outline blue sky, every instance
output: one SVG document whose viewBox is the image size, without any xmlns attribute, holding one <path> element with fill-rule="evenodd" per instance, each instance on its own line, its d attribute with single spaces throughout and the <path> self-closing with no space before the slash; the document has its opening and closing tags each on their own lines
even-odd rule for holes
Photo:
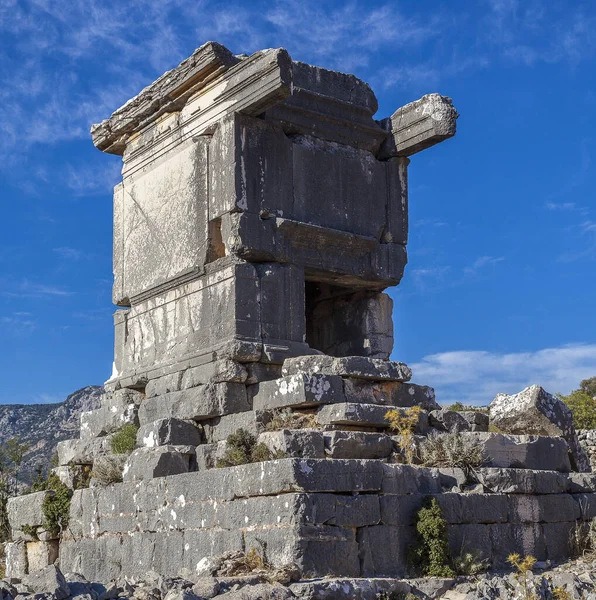
<svg viewBox="0 0 596 600">
<path fill-rule="evenodd" d="M 56 402 L 79 387 L 103 382 L 112 373 L 111 264 L 111 188 L 119 179 L 120 159 L 95 150 L 88 135 L 90 124 L 102 119 L 208 39 L 219 41 L 237 53 L 282 46 L 296 59 L 357 74 L 372 85 L 379 99 L 379 119 L 425 93 L 437 91 L 452 98 L 461 115 L 456 138 L 413 157 L 410 169 L 410 225 L 409 262 L 402 285 L 390 292 L 395 302 L 395 357 L 413 366 L 414 381 L 436 387 L 439 401 L 489 402 L 497 391 L 514 392 L 535 381 L 553 392 L 568 392 L 584 377 L 596 374 L 596 168 L 596 6 L 592 1 L 522 0 L 347 2 L 300 0 L 257 2 L 167 0 L 0 0 L 0 195 L 3 217 L 0 222 L 0 403 Z"/>
</svg>

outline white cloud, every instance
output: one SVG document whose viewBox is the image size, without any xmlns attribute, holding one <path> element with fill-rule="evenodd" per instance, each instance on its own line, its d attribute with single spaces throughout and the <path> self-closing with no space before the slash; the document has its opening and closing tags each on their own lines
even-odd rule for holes
<svg viewBox="0 0 596 600">
<path fill-rule="evenodd" d="M 14 298 L 37 297 L 64 297 L 72 295 L 72 292 L 58 286 L 32 282 L 26 279 L 19 281 L 0 281 L 2 288 L 0 295 Z"/>
<path fill-rule="evenodd" d="M 564 202 L 562 203 L 548 202 L 545 204 L 545 208 L 552 211 L 561 211 L 574 210 L 576 206 L 576 202 Z"/>
<path fill-rule="evenodd" d="M 515 393 L 532 384 L 539 384 L 551 393 L 566 393 L 577 388 L 581 380 L 596 375 L 596 344 L 570 344 L 531 352 L 522 352 L 502 354 L 484 351 L 451 351 L 426 356 L 419 362 L 411 365 L 413 372 L 413 381 L 420 384 L 429 385 L 435 388 L 438 401 L 444 405 L 459 401 L 465 404 L 487 405 L 497 393 Z"/>
<path fill-rule="evenodd" d="M 493 266 L 506 259 L 504 257 L 482 256 L 475 260 L 475 261 L 472 265 L 465 268 L 464 271 L 465 275 L 473 276 L 477 274 L 482 268 Z"/>
</svg>

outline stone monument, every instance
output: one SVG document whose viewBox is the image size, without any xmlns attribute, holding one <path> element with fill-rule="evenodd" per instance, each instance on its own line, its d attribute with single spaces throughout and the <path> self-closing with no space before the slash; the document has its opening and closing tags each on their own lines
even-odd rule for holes
<svg viewBox="0 0 596 600">
<path fill-rule="evenodd" d="M 596 480 L 570 469 L 587 461 L 570 461 L 569 448 L 578 449 L 571 423 L 558 423 L 564 437 L 488 433 L 488 415 L 439 410 L 432 388 L 410 383 L 411 371 L 405 364 L 389 360 L 393 346 L 392 301 L 383 290 L 400 282 L 408 258 L 408 157 L 453 136 L 458 115 L 450 99 L 433 93 L 397 109 L 390 118 L 374 120 L 378 102 L 369 86 L 356 77 L 293 61 L 283 48 L 238 56 L 210 41 L 91 130 L 95 147 L 123 157 L 123 179 L 114 190 L 114 249 L 115 357 L 102 408 L 82 415 L 80 439 L 60 443 L 58 475 L 73 486 L 72 467 L 95 465 L 112 455 L 111 440 L 126 423 L 138 427 L 136 446 L 121 469 L 122 483 L 75 490 L 59 549 L 61 569 L 101 581 L 155 571 L 171 577 L 181 572 L 204 574 L 213 555 L 259 548 L 273 567 L 294 564 L 303 578 L 401 578 L 408 573 L 407 549 L 414 538 L 416 512 L 428 494 L 437 499 L 449 524 L 449 542 L 454 552 L 470 545 L 494 565 L 503 567 L 507 554 L 515 551 L 554 561 L 569 554 L 569 535 L 577 521 L 596 517 Z M 387 413 L 417 406 L 415 434 L 461 432 L 485 447 L 486 461 L 472 481 L 464 469 L 400 464 L 400 439 L 390 435 Z M 33 542 L 24 534 L 43 523 L 39 499 L 9 506 L 14 542 L 9 548 L 10 574 L 17 577 L 58 553 L 56 538 Z M 221 468 L 230 436 L 243 430 L 267 450 L 252 463 Z M 547 416 L 556 399 L 542 392 L 535 413 Z M 294 583 L 295 596 L 313 598 L 307 583 Z M 386 581 L 366 584 L 370 592 L 388 590 Z"/>
</svg>

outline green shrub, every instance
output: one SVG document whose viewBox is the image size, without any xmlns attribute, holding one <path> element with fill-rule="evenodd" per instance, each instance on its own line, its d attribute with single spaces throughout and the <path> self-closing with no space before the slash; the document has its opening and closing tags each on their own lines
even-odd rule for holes
<svg viewBox="0 0 596 600">
<path fill-rule="evenodd" d="M 271 452 L 265 444 L 261 443 L 257 444 L 255 436 L 241 428 L 228 436 L 224 457 L 216 463 L 219 468 L 272 460 L 285 457 L 284 452 Z"/>
<path fill-rule="evenodd" d="M 473 576 L 478 574 L 487 570 L 488 566 L 488 559 L 483 559 L 481 553 L 475 550 L 470 551 L 464 551 L 453 559 L 453 566 L 455 571 L 458 575 L 469 576 Z"/>
<path fill-rule="evenodd" d="M 447 536 L 447 523 L 443 517 L 441 509 L 435 498 L 428 498 L 417 513 L 416 526 L 416 541 L 409 553 L 409 559 L 417 574 L 430 577 L 453 577 L 455 573 L 451 565 L 451 559 Z"/>
<path fill-rule="evenodd" d="M 24 534 L 31 537 L 35 540 L 39 539 L 38 538 L 38 534 L 37 533 L 38 527 L 27 524 L 24 524 L 21 529 Z"/>
<path fill-rule="evenodd" d="M 136 439 L 138 428 L 136 425 L 130 424 L 126 424 L 117 431 L 113 436 L 111 442 L 111 449 L 114 454 L 128 455 L 132 453 L 136 446 Z"/>
<path fill-rule="evenodd" d="M 53 494 L 48 494 L 44 500 L 42 505 L 43 517 L 43 526 L 46 530 L 62 534 L 66 528 L 68 524 L 70 513 L 70 505 L 73 492 L 64 484 L 60 480 L 56 475 L 52 474 L 47 478 L 46 489 L 53 491 Z"/>
<path fill-rule="evenodd" d="M 561 398 L 571 410 L 573 415 L 573 422 L 576 429 L 596 429 L 596 400 L 586 391 L 579 389 L 573 391 L 567 396 L 561 396 Z"/>
</svg>

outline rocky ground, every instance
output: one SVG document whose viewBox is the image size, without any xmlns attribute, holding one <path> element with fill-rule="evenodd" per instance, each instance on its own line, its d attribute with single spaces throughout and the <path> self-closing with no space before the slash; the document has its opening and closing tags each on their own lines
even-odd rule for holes
<svg viewBox="0 0 596 600">
<path fill-rule="evenodd" d="M 58 442 L 78 436 L 80 425 L 80 416 L 81 412 L 97 409 L 101 404 L 100 400 L 103 393 L 103 386 L 87 386 L 69 395 L 64 402 L 53 404 L 11 405 L 0 405 L 0 445 L 4 444 L 10 438 L 18 437 L 21 442 L 28 444 L 29 450 L 25 455 L 21 471 L 23 480 L 27 482 L 38 467 L 45 471 L 49 467 L 52 455 L 56 452 L 56 446 Z"/>
<path fill-rule="evenodd" d="M 203 561 L 199 568 L 200 576 L 182 571 L 177 578 L 166 578 L 150 571 L 141 579 L 126 578 L 106 584 L 90 583 L 78 574 L 62 574 L 58 568 L 50 566 L 19 581 L 0 580 L 0 600 L 114 600 L 118 598 L 128 598 L 136 600 L 196 600 L 216 598 L 220 600 L 284 600 L 293 598 L 312 599 L 391 600 L 437 599 L 450 600 L 567 600 L 571 599 L 596 600 L 596 557 L 592 556 L 556 565 L 537 562 L 532 572 L 522 575 L 515 573 L 485 573 L 472 577 L 461 576 L 455 579 L 430 578 L 401 580 L 391 579 L 321 579 L 295 581 L 300 575 L 291 567 L 275 570 L 267 569 L 240 553 Z"/>
</svg>

